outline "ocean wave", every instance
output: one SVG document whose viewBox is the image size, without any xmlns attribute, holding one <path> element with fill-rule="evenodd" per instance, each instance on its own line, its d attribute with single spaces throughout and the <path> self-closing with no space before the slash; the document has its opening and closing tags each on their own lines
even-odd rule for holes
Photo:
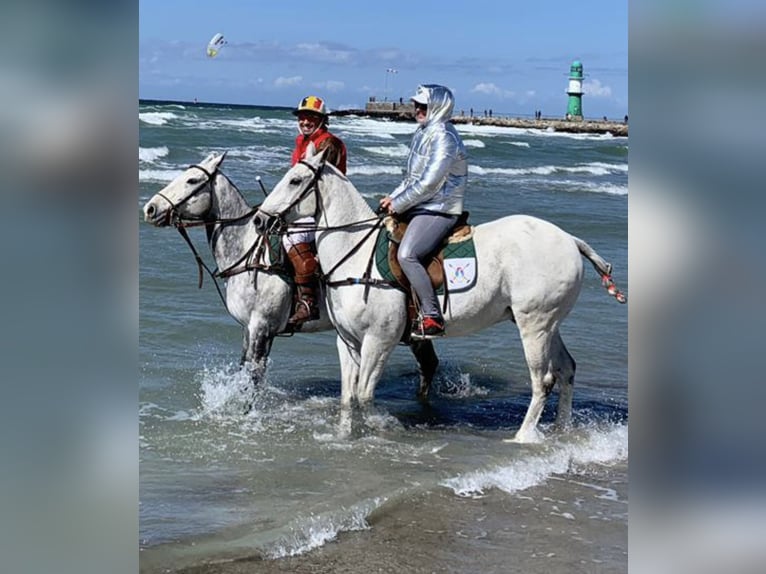
<svg viewBox="0 0 766 574">
<path fill-rule="evenodd" d="M 509 493 L 515 493 L 543 483 L 553 475 L 569 473 L 575 466 L 586 466 L 592 464 L 609 464 L 628 460 L 628 427 L 624 424 L 614 424 L 607 427 L 588 427 L 583 434 L 574 432 L 550 446 L 541 454 L 523 458 L 489 469 L 476 471 L 442 481 L 440 485 L 452 489 L 456 495 L 467 497 L 483 495 L 487 489 L 496 488 Z"/>
<path fill-rule="evenodd" d="M 303 554 L 335 539 L 340 532 L 366 530 L 370 528 L 366 518 L 386 501 L 382 498 L 375 498 L 355 505 L 348 510 L 342 509 L 322 514 L 296 519 L 289 528 L 291 532 L 265 550 L 264 554 L 270 558 L 276 559 Z"/>
<path fill-rule="evenodd" d="M 510 142 L 506 142 L 510 145 L 516 146 L 519 147 L 529 148 L 530 144 L 527 142 L 522 142 L 512 141 Z"/>
<path fill-rule="evenodd" d="M 581 173 L 599 176 L 609 175 L 611 173 L 628 173 L 628 164 L 612 164 L 601 162 L 591 162 L 591 163 L 573 166 L 564 166 L 550 165 L 520 168 L 485 168 L 480 166 L 474 165 L 469 166 L 469 172 L 479 175 L 487 175 L 494 174 L 520 176 L 527 175 L 551 175 L 557 173 Z"/>
<path fill-rule="evenodd" d="M 333 118 L 332 130 L 348 134 L 359 135 L 367 137 L 375 137 L 385 139 L 394 139 L 394 135 L 412 135 L 416 127 L 415 123 L 401 122 L 397 122 L 385 120 L 354 117 L 346 117 L 342 118 Z"/>
<path fill-rule="evenodd" d="M 362 147 L 363 150 L 373 154 L 399 158 L 406 157 L 409 151 L 408 147 L 402 144 L 399 144 L 395 146 L 376 146 Z"/>
<path fill-rule="evenodd" d="M 178 118 L 178 116 L 171 112 L 141 112 L 139 115 L 139 120 L 147 124 L 160 126 L 165 124 L 170 120 Z"/>
<path fill-rule="evenodd" d="M 167 156 L 169 152 L 168 146 L 161 146 L 159 147 L 153 147 L 145 148 L 139 147 L 139 161 L 150 163 L 155 161 L 160 158 Z"/>
<path fill-rule="evenodd" d="M 595 193 L 603 193 L 613 195 L 625 196 L 629 193 L 627 185 L 621 185 L 605 183 L 600 183 L 588 181 L 570 181 L 569 184 L 571 185 L 573 190 L 582 190 Z"/>
<path fill-rule="evenodd" d="M 484 142 L 480 140 L 476 139 L 466 139 L 462 141 L 465 147 L 481 148 L 484 148 L 485 146 Z"/>
<path fill-rule="evenodd" d="M 167 183 L 172 181 L 181 174 L 184 170 L 139 170 L 139 181 L 149 181 Z"/>
<path fill-rule="evenodd" d="M 381 174 L 399 175 L 403 175 L 403 168 L 396 166 L 372 165 L 365 165 L 361 166 L 349 166 L 347 175 L 383 175 Z"/>
</svg>

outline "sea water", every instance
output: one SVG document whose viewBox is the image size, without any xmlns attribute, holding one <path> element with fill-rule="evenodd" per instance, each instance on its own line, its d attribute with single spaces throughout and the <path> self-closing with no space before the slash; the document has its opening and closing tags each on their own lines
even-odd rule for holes
<svg viewBox="0 0 766 574">
<path fill-rule="evenodd" d="M 297 130 L 294 115 L 284 109 L 142 102 L 139 106 L 139 199 L 137 208 L 140 242 L 140 541 L 142 572 L 193 569 L 212 562 L 236 572 L 400 572 L 625 571 L 627 567 L 627 309 L 607 294 L 587 260 L 582 294 L 560 332 L 577 365 L 572 431 L 554 432 L 555 390 L 539 424 L 545 438 L 541 444 L 520 445 L 504 442 L 519 427 L 530 398 L 529 378 L 516 327 L 508 321 L 467 338 L 436 341 L 441 364 L 427 405 L 415 399 L 418 377 L 415 362 L 406 348 L 396 348 L 377 388 L 374 408 L 353 438 L 337 436 L 340 377 L 334 332 L 277 339 L 271 352 L 266 383 L 258 389 L 254 410 L 243 416 L 247 378 L 239 369 L 242 328 L 228 315 L 209 280 L 198 290 L 196 264 L 187 246 L 172 228 L 159 229 L 142 222 L 141 206 L 174 177 L 212 152 L 228 152 L 222 168 L 253 205 L 264 198 L 257 177 L 270 190 L 286 171 Z M 628 138 L 496 127 L 457 125 L 469 154 L 469 182 L 464 205 L 474 224 L 520 212 L 547 219 L 585 240 L 614 266 L 613 280 L 629 296 L 627 273 Z M 331 129 L 348 147 L 348 176 L 372 206 L 400 182 L 415 124 L 350 116 L 331 119 Z M 214 266 L 202 229 L 190 233 L 204 258 Z"/>
</svg>

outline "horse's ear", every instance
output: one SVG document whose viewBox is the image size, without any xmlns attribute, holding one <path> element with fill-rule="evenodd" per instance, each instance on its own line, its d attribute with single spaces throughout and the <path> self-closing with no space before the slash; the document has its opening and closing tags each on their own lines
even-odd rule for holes
<svg viewBox="0 0 766 574">
<path fill-rule="evenodd" d="M 219 154 L 215 155 L 214 153 L 212 159 L 213 161 L 212 168 L 213 170 L 218 169 L 225 158 L 228 151 L 224 151 Z"/>
<path fill-rule="evenodd" d="M 318 166 L 324 161 L 329 149 L 330 148 L 324 148 L 321 152 L 317 152 L 314 143 L 310 142 L 304 155 L 304 160 L 309 161 L 313 166 Z"/>
</svg>

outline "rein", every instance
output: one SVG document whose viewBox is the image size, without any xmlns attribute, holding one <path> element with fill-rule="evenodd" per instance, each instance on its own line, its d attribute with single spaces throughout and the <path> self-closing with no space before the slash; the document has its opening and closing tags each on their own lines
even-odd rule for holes
<svg viewBox="0 0 766 574">
<path fill-rule="evenodd" d="M 213 242 L 211 227 L 217 225 L 224 227 L 231 224 L 235 224 L 253 217 L 258 210 L 258 206 L 252 208 L 245 214 L 231 218 L 221 218 L 210 220 L 184 220 L 178 212 L 178 208 L 207 186 L 212 186 L 215 178 L 219 172 L 238 191 L 236 185 L 217 169 L 211 173 L 201 166 L 196 164 L 189 167 L 198 169 L 205 174 L 206 180 L 189 192 L 189 194 L 175 204 L 166 196 L 160 193 L 157 194 L 170 204 L 171 208 L 168 213 L 168 220 L 178 231 L 189 247 L 198 266 L 198 288 L 201 289 L 203 284 L 203 269 L 211 278 L 221 301 L 225 308 L 229 311 L 225 298 L 216 278 L 228 278 L 238 274 L 252 270 L 274 270 L 277 266 L 267 266 L 254 263 L 250 266 L 246 263 L 258 248 L 258 258 L 262 255 L 266 237 L 260 234 L 251 247 L 233 264 L 222 270 L 217 269 L 211 270 L 205 263 L 188 235 L 187 228 L 206 226 L 209 240 Z"/>
<path fill-rule="evenodd" d="M 291 224 L 290 227 L 297 227 L 302 231 L 309 229 L 316 231 L 327 231 L 347 229 L 363 224 L 375 222 L 361 240 L 355 245 L 329 270 L 321 274 L 319 279 L 328 287 L 365 284 L 364 301 L 367 301 L 370 286 L 401 288 L 398 284 L 386 280 L 373 278 L 371 274 L 373 260 L 375 256 L 375 250 L 372 251 L 363 276 L 359 278 L 351 277 L 334 281 L 330 280 L 331 275 L 344 263 L 355 254 L 370 237 L 382 226 L 383 219 L 377 214 L 375 217 L 347 224 L 335 226 L 319 226 L 315 224 Z M 300 163 L 307 167 L 313 174 L 311 182 L 281 213 L 278 217 L 284 234 L 290 233 L 282 216 L 288 212 L 305 198 L 310 192 L 314 191 L 317 201 L 314 217 L 315 221 L 320 220 L 317 216 L 319 212 L 321 197 L 319 193 L 318 182 L 323 170 L 325 163 L 320 164 L 319 168 L 315 168 L 308 162 L 301 159 Z M 301 231 L 293 231 L 297 233 Z"/>
</svg>

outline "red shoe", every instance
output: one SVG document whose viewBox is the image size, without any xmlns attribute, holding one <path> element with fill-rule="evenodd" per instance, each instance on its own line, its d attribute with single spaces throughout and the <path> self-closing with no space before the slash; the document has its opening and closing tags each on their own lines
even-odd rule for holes
<svg viewBox="0 0 766 574">
<path fill-rule="evenodd" d="M 443 319 L 427 316 L 420 320 L 416 320 L 413 326 L 413 330 L 410 336 L 414 339 L 425 339 L 444 336 L 445 334 L 445 325 Z"/>
</svg>

